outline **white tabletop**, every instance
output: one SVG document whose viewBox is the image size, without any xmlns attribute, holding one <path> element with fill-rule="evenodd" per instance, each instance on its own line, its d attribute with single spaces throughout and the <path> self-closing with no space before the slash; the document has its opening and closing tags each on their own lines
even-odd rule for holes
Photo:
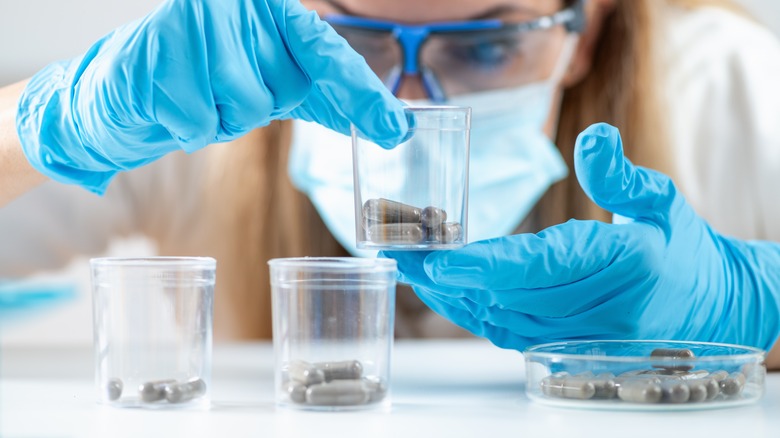
<svg viewBox="0 0 780 438">
<path fill-rule="evenodd" d="M 219 437 L 376 437 L 493 437 L 497 436 L 600 437 L 650 436 L 654 437 L 693 436 L 710 438 L 744 436 L 780 438 L 780 373 L 769 373 L 765 398 L 755 404 L 736 408 L 679 412 L 623 412 L 593 411 L 550 407 L 532 403 L 524 394 L 524 368 L 521 353 L 499 349 L 482 340 L 408 341 L 395 343 L 392 385 L 393 406 L 390 412 L 323 413 L 277 410 L 273 403 L 272 351 L 270 343 L 219 345 L 214 348 L 213 405 L 209 411 L 155 411 L 111 408 L 94 404 L 92 351 L 87 348 L 24 349 L 19 347 L 7 348 L 0 352 L 0 437 Z"/>
</svg>

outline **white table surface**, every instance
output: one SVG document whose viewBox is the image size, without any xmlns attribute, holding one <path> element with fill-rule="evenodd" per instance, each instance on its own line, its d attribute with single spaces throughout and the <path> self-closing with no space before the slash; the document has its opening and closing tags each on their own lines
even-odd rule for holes
<svg viewBox="0 0 780 438">
<path fill-rule="evenodd" d="M 739 437 L 780 437 L 780 373 L 769 373 L 765 397 L 755 404 L 736 408 L 679 412 L 627 412 L 593 411 L 550 407 L 532 403 L 524 394 L 524 368 L 521 353 L 499 349 L 482 340 L 459 340 L 455 341 L 397 341 L 394 353 L 392 387 L 393 406 L 390 412 L 323 413 L 277 410 L 273 404 L 272 349 L 269 343 L 218 345 L 214 348 L 213 403 L 209 411 L 152 411 L 137 409 L 121 409 L 96 405 L 94 399 L 92 354 L 90 348 L 6 348 L 0 351 L 0 438 L 33 437 L 306 437 L 472 437 L 491 438 L 496 436 L 591 437 Z"/>
</svg>

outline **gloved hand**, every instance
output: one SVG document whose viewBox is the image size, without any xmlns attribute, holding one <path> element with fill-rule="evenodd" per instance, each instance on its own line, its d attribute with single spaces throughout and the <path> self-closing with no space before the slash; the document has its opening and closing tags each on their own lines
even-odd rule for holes
<svg viewBox="0 0 780 438">
<path fill-rule="evenodd" d="M 531 344 L 577 339 L 660 339 L 709 341 L 741 344 L 770 349 L 780 333 L 780 244 L 742 241 L 720 235 L 692 210 L 667 175 L 632 165 L 624 156 L 618 130 L 606 124 L 592 125 L 578 137 L 575 152 L 575 168 L 579 182 L 592 201 L 623 218 L 620 224 L 572 220 L 535 234 L 521 234 L 472 243 L 458 250 L 425 253 L 403 252 L 384 252 L 398 261 L 401 281 L 413 284 L 418 295 L 431 308 L 462 327 L 505 348 L 522 349 Z"/>
<path fill-rule="evenodd" d="M 168 0 L 145 18 L 115 30 L 92 46 L 82 57 L 48 66 L 33 77 L 21 97 L 17 117 L 17 131 L 28 160 L 39 171 L 57 181 L 79 184 L 101 194 L 117 171 L 126 170 L 147 164 L 174 150 L 195 151 L 211 143 L 228 141 L 278 118 L 296 118 L 316 122 L 348 135 L 350 121 L 365 135 L 385 147 L 392 147 L 406 134 L 407 124 L 401 104 L 386 88 L 362 59 L 332 28 L 295 0 Z"/>
</svg>

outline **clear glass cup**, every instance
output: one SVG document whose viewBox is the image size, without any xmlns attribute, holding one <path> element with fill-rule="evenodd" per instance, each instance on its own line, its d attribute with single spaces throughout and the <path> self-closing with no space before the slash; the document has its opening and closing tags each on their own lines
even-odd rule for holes
<svg viewBox="0 0 780 438">
<path fill-rule="evenodd" d="M 99 258 L 91 260 L 93 305 L 95 368 L 95 383 L 99 402 L 115 406 L 155 408 L 208 407 L 211 382 L 213 293 L 215 281 L 216 262 L 213 258 L 187 257 L 153 257 L 149 258 Z"/>
<path fill-rule="evenodd" d="M 390 408 L 390 371 L 395 307 L 396 261 L 387 259 L 341 258 L 289 258 L 269 260 L 271 274 L 276 401 L 279 406 L 311 410 L 350 410 Z"/>
<path fill-rule="evenodd" d="M 466 107 L 440 106 L 405 107 L 410 129 L 407 140 L 392 149 L 387 150 L 366 139 L 353 126 L 352 134 L 354 174 L 357 249 L 423 250 L 451 249 L 463 246 L 467 241 L 469 148 L 471 109 Z"/>
</svg>

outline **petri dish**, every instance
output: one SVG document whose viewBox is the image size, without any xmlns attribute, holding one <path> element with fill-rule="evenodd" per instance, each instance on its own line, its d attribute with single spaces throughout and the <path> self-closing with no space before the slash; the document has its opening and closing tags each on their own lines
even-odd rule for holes
<svg viewBox="0 0 780 438">
<path fill-rule="evenodd" d="M 616 410 L 695 410 L 734 407 L 754 403 L 762 397 L 765 389 L 766 370 L 763 350 L 745 346 L 715 343 L 674 341 L 599 340 L 548 343 L 529 347 L 524 352 L 527 379 L 526 394 L 532 401 L 547 405 L 570 408 Z"/>
</svg>

